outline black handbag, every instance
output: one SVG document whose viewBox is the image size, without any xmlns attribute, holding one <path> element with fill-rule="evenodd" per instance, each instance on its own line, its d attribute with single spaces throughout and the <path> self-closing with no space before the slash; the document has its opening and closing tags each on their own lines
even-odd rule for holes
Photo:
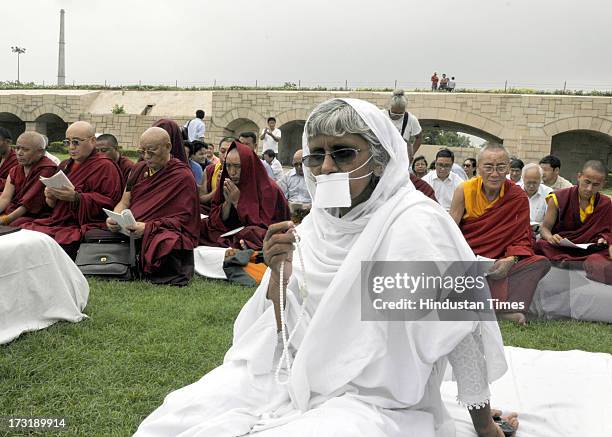
<svg viewBox="0 0 612 437">
<path fill-rule="evenodd" d="M 135 237 L 111 232 L 103 230 L 92 230 L 85 234 L 84 241 L 80 245 L 75 262 L 83 274 L 96 277 L 129 281 L 137 278 L 138 274 L 135 241 Z"/>
</svg>

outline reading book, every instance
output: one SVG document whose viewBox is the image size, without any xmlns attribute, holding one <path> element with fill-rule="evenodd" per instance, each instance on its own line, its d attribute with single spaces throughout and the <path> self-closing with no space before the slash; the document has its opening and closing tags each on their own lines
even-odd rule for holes
<svg viewBox="0 0 612 437">
<path fill-rule="evenodd" d="M 576 248 L 585 250 L 589 248 L 590 246 L 595 245 L 597 244 L 595 243 L 588 243 L 576 244 L 572 242 L 566 238 L 564 238 L 560 241 L 559 246 L 571 248 Z"/>
<path fill-rule="evenodd" d="M 119 213 L 103 208 L 103 210 L 107 215 L 107 216 L 113 220 L 121 227 L 120 232 L 130 237 L 130 231 L 127 227 L 132 227 L 137 223 L 130 209 L 125 209 Z"/>
<path fill-rule="evenodd" d="M 59 170 L 56 174 L 48 178 L 40 176 L 40 180 L 46 187 L 58 189 L 65 188 L 70 188 L 74 189 L 73 185 L 63 171 Z"/>
</svg>

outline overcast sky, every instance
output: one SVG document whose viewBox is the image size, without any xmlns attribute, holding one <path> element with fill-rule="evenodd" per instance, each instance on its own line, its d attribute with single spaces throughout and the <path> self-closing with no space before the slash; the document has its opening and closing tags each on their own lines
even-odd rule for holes
<svg viewBox="0 0 612 437">
<path fill-rule="evenodd" d="M 28 50 L 21 58 L 21 82 L 54 83 L 57 79 L 57 45 L 59 34 L 59 8 L 66 8 L 66 81 L 80 83 L 172 83 L 176 80 L 182 85 L 230 84 L 264 84 L 302 81 L 302 85 L 341 86 L 347 79 L 350 86 L 393 86 L 396 79 L 404 87 L 427 87 L 433 71 L 456 76 L 458 87 L 500 88 L 507 79 L 511 85 L 538 88 L 561 88 L 567 79 L 569 88 L 612 89 L 612 2 L 605 0 L 440 0 L 436 1 L 414 0 L 309 0 L 305 1 L 287 0 L 170 0 L 20 0 L 3 2 L 0 59 L 0 80 L 16 80 L 16 55 L 11 52 L 11 46 L 20 45 Z"/>
</svg>

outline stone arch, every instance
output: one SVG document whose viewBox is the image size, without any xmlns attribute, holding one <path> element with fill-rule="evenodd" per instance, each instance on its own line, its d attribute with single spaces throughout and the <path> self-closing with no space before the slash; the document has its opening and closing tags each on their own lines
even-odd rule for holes
<svg viewBox="0 0 612 437">
<path fill-rule="evenodd" d="M 13 142 L 14 143 L 19 135 L 25 131 L 25 123 L 20 117 L 13 113 L 0 111 L 0 126 L 8 129 L 11 134 Z"/>
<path fill-rule="evenodd" d="M 57 105 L 49 104 L 44 104 L 37 107 L 29 114 L 30 119 L 35 120 L 42 116 L 46 114 L 51 114 L 56 116 L 64 121 L 69 122 L 75 121 L 77 120 L 73 117 L 61 107 Z"/>
<path fill-rule="evenodd" d="M 0 113 L 7 113 L 12 114 L 19 118 L 19 119 L 23 121 L 27 120 L 27 118 L 25 114 L 19 106 L 8 103 L 2 103 L 4 104 L 0 104 Z"/>
<path fill-rule="evenodd" d="M 220 116 L 212 118 L 212 123 L 218 127 L 225 129 L 228 125 L 236 120 L 240 119 L 244 119 L 252 121 L 255 125 L 264 127 L 266 123 L 266 117 L 255 111 L 250 108 L 244 107 L 240 107 L 238 108 L 234 108 L 226 112 Z"/>
<path fill-rule="evenodd" d="M 555 135 L 570 131 L 576 131 L 580 130 L 585 131 L 592 131 L 601 133 L 609 136 L 612 135 L 612 120 L 610 120 L 598 117 L 569 117 L 557 120 L 556 120 L 543 126 L 543 130 L 545 134 L 551 137 Z"/>
<path fill-rule="evenodd" d="M 282 133 L 281 140 L 279 144 L 278 160 L 284 165 L 291 165 L 293 157 L 296 151 L 302 148 L 302 136 L 306 120 L 304 119 L 296 119 L 286 122 L 279 127 Z"/>
<path fill-rule="evenodd" d="M 46 113 L 37 117 L 35 121 L 36 129 L 38 132 L 47 136 L 50 142 L 60 141 L 64 139 L 66 130 L 68 126 L 67 122 L 55 113 Z"/>
<path fill-rule="evenodd" d="M 575 129 L 558 133 L 552 136 L 551 145 L 551 153 L 559 158 L 562 164 L 560 173 L 564 177 L 576 183 L 576 174 L 587 160 L 596 159 L 602 161 L 608 168 L 612 168 L 612 135 L 609 133 L 604 133 L 598 130 L 586 129 Z"/>
<path fill-rule="evenodd" d="M 308 118 L 309 115 L 312 110 L 303 108 L 298 108 L 290 110 L 278 114 L 275 117 L 277 121 L 277 126 L 281 126 L 286 124 L 290 122 L 299 120 L 304 121 Z"/>
<path fill-rule="evenodd" d="M 504 125 L 478 114 L 451 109 L 443 108 L 423 108 L 418 111 L 414 110 L 414 115 L 418 118 L 421 125 L 431 125 L 432 122 L 443 125 L 448 129 L 459 130 L 466 133 L 478 136 L 484 139 L 503 143 L 504 135 Z"/>
<path fill-rule="evenodd" d="M 237 118 L 228 123 L 224 128 L 223 132 L 223 136 L 229 136 L 234 137 L 237 139 L 240 133 L 246 131 L 254 131 L 258 137 L 260 128 L 253 120 L 246 118 Z"/>
</svg>

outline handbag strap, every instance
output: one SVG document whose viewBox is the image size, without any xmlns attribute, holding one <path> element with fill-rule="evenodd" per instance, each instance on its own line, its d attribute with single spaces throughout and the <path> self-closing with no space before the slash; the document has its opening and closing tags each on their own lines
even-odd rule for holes
<svg viewBox="0 0 612 437">
<path fill-rule="evenodd" d="M 136 264 L 135 259 L 135 239 L 133 233 L 134 232 L 130 232 L 130 244 L 129 255 L 130 267 L 134 269 Z"/>
</svg>

